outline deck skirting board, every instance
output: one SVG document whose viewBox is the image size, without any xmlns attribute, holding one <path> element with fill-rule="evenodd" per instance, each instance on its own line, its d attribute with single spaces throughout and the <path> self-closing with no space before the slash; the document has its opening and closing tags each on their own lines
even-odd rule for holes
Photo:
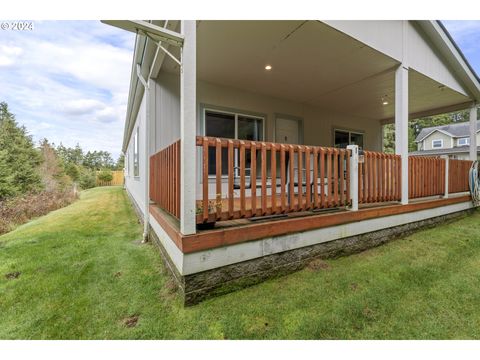
<svg viewBox="0 0 480 360">
<path fill-rule="evenodd" d="M 188 275 L 193 274 L 269 255 L 348 237 L 385 229 L 466 210 L 474 208 L 471 202 L 464 202 L 456 204 L 401 214 L 382 217 L 334 226 L 267 238 L 192 253 L 184 254 L 182 275 Z"/>
</svg>

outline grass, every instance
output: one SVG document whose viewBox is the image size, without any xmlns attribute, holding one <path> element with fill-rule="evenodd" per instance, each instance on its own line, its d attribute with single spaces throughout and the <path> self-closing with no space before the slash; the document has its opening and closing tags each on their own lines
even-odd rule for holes
<svg viewBox="0 0 480 360">
<path fill-rule="evenodd" d="M 156 249 L 151 245 L 140 245 L 141 229 L 123 190 L 118 187 L 92 189 L 84 192 L 78 202 L 22 226 L 10 233 L 0 237 L 0 339 L 242 339 L 246 338 L 265 339 L 421 339 L 480 338 L 480 212 L 451 223 L 439 226 L 357 255 L 326 261 L 327 265 L 305 270 L 227 295 L 209 300 L 191 308 L 183 308 L 178 297 L 172 290 Z"/>
</svg>

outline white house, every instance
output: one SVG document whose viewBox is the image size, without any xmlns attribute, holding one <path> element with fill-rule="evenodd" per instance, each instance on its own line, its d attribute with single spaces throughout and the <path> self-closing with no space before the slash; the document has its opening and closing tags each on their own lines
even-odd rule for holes
<svg viewBox="0 0 480 360">
<path fill-rule="evenodd" d="M 459 215 L 473 207 L 468 194 L 469 161 L 408 157 L 408 119 L 470 108 L 469 139 L 470 157 L 476 159 L 477 102 L 480 98 L 480 81 L 441 23 L 436 21 L 105 21 L 111 24 L 137 33 L 124 135 L 123 150 L 126 156 L 126 188 L 145 223 L 145 236 L 157 243 L 188 304 L 195 303 L 213 293 L 217 294 L 279 274 L 299 269 L 313 258 L 349 253 L 380 244 L 406 231 Z M 382 154 L 382 124 L 395 123 L 396 138 L 395 155 Z"/>
</svg>

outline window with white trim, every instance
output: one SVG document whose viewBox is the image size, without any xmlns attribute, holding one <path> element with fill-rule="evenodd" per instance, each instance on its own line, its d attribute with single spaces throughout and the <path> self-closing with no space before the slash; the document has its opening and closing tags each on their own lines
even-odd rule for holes
<svg viewBox="0 0 480 360">
<path fill-rule="evenodd" d="M 443 148 L 443 139 L 434 139 L 436 140 L 432 140 L 432 148 Z"/>
<path fill-rule="evenodd" d="M 463 138 L 459 138 L 458 141 L 458 146 L 464 146 L 469 145 L 469 140 L 471 140 L 467 137 Z"/>
<path fill-rule="evenodd" d="M 264 141 L 264 118 L 256 116 L 234 112 L 204 109 L 205 129 L 205 135 L 214 137 L 255 141 Z M 216 174 L 215 148 L 209 148 L 209 174 L 212 175 Z M 222 175 L 228 175 L 228 148 L 222 148 Z M 251 163 L 250 152 L 246 152 L 246 168 L 249 168 Z M 238 153 L 235 157 L 236 167 L 238 162 Z"/>
<path fill-rule="evenodd" d="M 134 137 L 134 141 L 133 152 L 134 150 L 133 157 L 133 161 L 134 177 L 139 177 L 139 127 L 137 127 Z"/>
<path fill-rule="evenodd" d="M 364 134 L 362 133 L 345 130 L 335 129 L 334 132 L 334 147 L 341 148 L 345 148 L 349 145 L 358 145 L 362 149 L 364 145 Z"/>
</svg>

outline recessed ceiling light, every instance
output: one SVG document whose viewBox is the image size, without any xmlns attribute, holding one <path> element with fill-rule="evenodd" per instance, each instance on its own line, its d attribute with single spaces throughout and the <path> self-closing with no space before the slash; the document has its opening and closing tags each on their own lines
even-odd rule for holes
<svg viewBox="0 0 480 360">
<path fill-rule="evenodd" d="M 265 70 L 270 71 L 272 68 L 272 66 L 270 65 L 266 65 L 265 68 Z"/>
<path fill-rule="evenodd" d="M 387 95 L 386 95 L 382 97 L 382 105 L 384 105 L 384 106 L 389 104 Z"/>
</svg>

